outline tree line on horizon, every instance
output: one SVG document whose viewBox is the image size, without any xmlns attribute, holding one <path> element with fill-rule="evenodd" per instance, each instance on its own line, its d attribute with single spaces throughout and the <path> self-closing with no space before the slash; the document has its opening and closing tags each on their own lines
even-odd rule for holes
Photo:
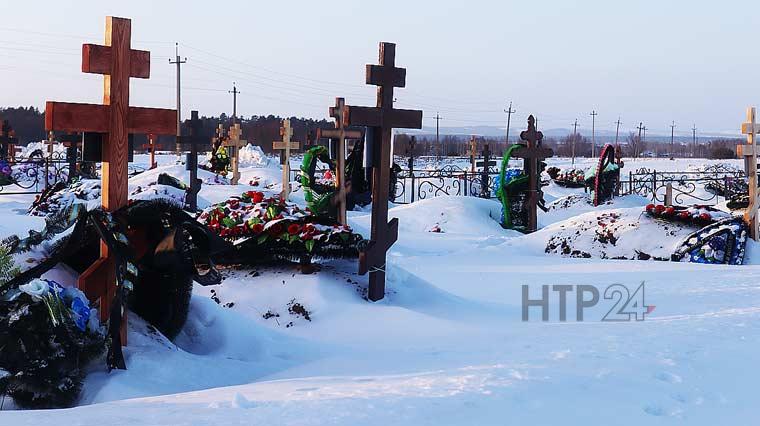
<svg viewBox="0 0 760 426">
<path fill-rule="evenodd" d="M 33 106 L 27 107 L 14 107 L 0 108 L 0 119 L 9 121 L 21 145 L 47 139 L 44 127 L 44 112 Z M 283 117 L 266 115 L 237 118 L 243 132 L 242 138 L 259 146 L 267 153 L 273 153 L 272 141 L 281 140 L 280 131 Z M 465 157 L 470 155 L 470 137 L 459 135 L 441 135 L 437 144 L 435 136 L 421 135 L 415 137 L 416 143 L 413 152 L 414 156 L 450 156 Z M 680 142 L 674 144 L 675 157 L 688 157 L 722 159 L 736 158 L 735 146 L 744 142 L 740 139 L 719 138 L 696 144 Z M 633 131 L 619 138 L 624 157 L 635 158 L 645 156 L 670 156 L 670 142 L 643 141 Z M 572 153 L 573 138 L 575 141 L 575 156 L 580 157 L 591 157 L 591 142 L 589 137 L 571 134 L 561 138 L 546 138 L 543 143 L 554 150 L 556 156 L 570 157 Z M 318 128 L 329 129 L 334 127 L 333 122 L 324 119 L 318 120 L 307 118 L 289 117 L 294 134 L 293 139 L 305 146 L 307 142 L 325 144 L 327 141 L 316 141 L 316 132 Z M 203 123 L 202 137 L 208 148 L 219 124 L 229 128 L 233 118 L 223 113 L 219 116 L 199 117 Z M 479 157 L 487 143 L 494 156 L 500 156 L 507 147 L 505 137 L 477 137 L 476 142 L 476 151 Z M 405 133 L 395 134 L 394 155 L 408 156 L 410 135 Z M 175 147 L 175 136 L 159 136 L 156 142 L 158 150 L 174 151 Z M 135 147 L 138 151 L 147 141 L 147 135 L 135 135 Z M 183 135 L 189 134 L 189 123 L 186 119 L 182 124 Z"/>
</svg>

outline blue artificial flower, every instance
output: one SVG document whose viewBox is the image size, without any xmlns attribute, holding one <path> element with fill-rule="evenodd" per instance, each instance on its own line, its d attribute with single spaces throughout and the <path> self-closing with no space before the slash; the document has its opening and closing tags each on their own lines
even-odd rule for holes
<svg viewBox="0 0 760 426">
<path fill-rule="evenodd" d="M 72 318 L 75 324 L 81 331 L 85 331 L 90 318 L 90 308 L 82 300 L 78 298 L 74 298 L 71 304 L 70 309 L 72 313 Z"/>
</svg>

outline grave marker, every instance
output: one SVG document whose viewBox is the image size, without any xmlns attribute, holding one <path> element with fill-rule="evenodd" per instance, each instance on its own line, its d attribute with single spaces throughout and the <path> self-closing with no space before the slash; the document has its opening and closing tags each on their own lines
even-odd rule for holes
<svg viewBox="0 0 760 426">
<path fill-rule="evenodd" d="M 79 133 L 75 133 L 73 134 L 67 134 L 59 136 L 58 139 L 66 148 L 66 157 L 69 169 L 68 182 L 69 183 L 78 175 L 77 164 L 77 153 L 78 149 L 82 144 L 83 135 Z"/>
<path fill-rule="evenodd" d="M 12 164 L 15 160 L 15 146 L 18 142 L 18 140 L 15 136 L 15 132 L 10 125 L 8 120 L 3 120 L 2 127 L 0 127 L 0 158 Z"/>
<path fill-rule="evenodd" d="M 227 149 L 230 160 L 230 164 L 232 175 L 230 182 L 234 185 L 238 184 L 240 178 L 239 167 L 239 149 L 243 147 L 247 144 L 247 141 L 239 138 L 242 136 L 242 130 L 239 123 L 235 123 L 230 129 L 228 134 L 228 138 L 224 139 L 221 145 Z"/>
<path fill-rule="evenodd" d="M 474 135 L 472 135 L 470 141 L 470 148 L 469 152 L 471 167 L 471 173 L 475 173 L 476 169 L 477 147 L 477 141 Z"/>
<path fill-rule="evenodd" d="M 485 144 L 482 154 L 484 160 L 475 163 L 476 167 L 482 167 L 480 179 L 481 179 L 481 185 L 480 198 L 490 198 L 490 189 L 488 184 L 489 172 L 490 167 L 495 167 L 497 163 L 493 160 L 491 160 L 491 153 L 488 144 Z"/>
<path fill-rule="evenodd" d="M 753 106 L 747 109 L 747 122 L 742 124 L 742 134 L 747 135 L 747 145 L 739 145 L 737 148 L 737 155 L 744 157 L 745 169 L 748 178 L 749 194 L 749 203 L 744 215 L 744 218 L 750 229 L 750 237 L 757 241 L 760 236 L 757 217 L 758 205 L 757 158 L 757 148 L 755 142 L 755 135 L 760 132 L 760 127 L 756 121 L 756 110 Z"/>
<path fill-rule="evenodd" d="M 540 189 L 540 175 L 539 164 L 542 160 L 553 156 L 553 151 L 549 148 L 543 148 L 541 145 L 543 138 L 542 132 L 536 130 L 534 117 L 531 114 L 528 118 L 528 129 L 520 134 L 521 140 L 526 142 L 528 146 L 516 148 L 513 152 L 513 156 L 517 158 L 522 158 L 524 162 L 524 174 L 529 177 L 528 190 L 528 196 L 526 202 L 526 207 L 528 210 L 528 223 L 526 229 L 527 232 L 533 232 L 537 230 L 537 207 L 543 206 L 543 195 Z"/>
<path fill-rule="evenodd" d="M 84 44 L 82 50 L 82 72 L 104 75 L 103 105 L 54 102 L 46 102 L 45 121 L 47 131 L 94 132 L 103 134 L 102 205 L 104 211 L 112 212 L 126 206 L 128 201 L 128 133 L 141 133 L 171 134 L 175 132 L 176 110 L 129 107 L 129 78 L 150 78 L 150 52 L 131 49 L 131 20 L 122 18 L 106 17 L 105 45 Z M 101 242 L 100 258 L 79 277 L 78 286 L 92 300 L 100 299 L 100 318 L 104 321 L 108 319 L 111 303 L 117 291 L 115 261 L 107 246 Z M 126 344 L 126 332 L 122 327 L 122 343 Z"/>
<path fill-rule="evenodd" d="M 335 106 L 329 108 L 329 116 L 335 119 L 335 129 L 317 129 L 317 139 L 324 137 L 337 142 L 336 171 L 335 185 L 338 191 L 336 199 L 338 206 L 338 222 L 345 225 L 347 223 L 346 214 L 345 189 L 344 178 L 345 180 L 345 140 L 350 139 L 357 140 L 362 138 L 363 132 L 356 130 L 345 129 L 344 118 L 346 114 L 345 98 L 338 97 L 335 102 Z"/>
<path fill-rule="evenodd" d="M 198 164 L 198 146 L 204 144 L 202 133 L 203 123 L 199 118 L 198 111 L 191 111 L 191 118 L 189 121 L 190 135 L 177 137 L 178 140 L 177 145 L 190 145 L 190 151 L 187 155 L 186 160 L 186 170 L 190 171 L 190 181 L 187 199 L 187 203 L 191 211 L 197 211 L 197 196 L 201 188 L 201 180 L 197 178 Z"/>
<path fill-rule="evenodd" d="M 280 160 L 282 168 L 282 184 L 281 199 L 287 201 L 290 193 L 290 170 L 289 159 L 291 150 L 298 150 L 300 147 L 300 142 L 291 141 L 293 133 L 289 119 L 283 119 L 283 125 L 280 129 L 280 134 L 282 137 L 282 141 L 273 141 L 273 150 L 280 150 Z"/>
<path fill-rule="evenodd" d="M 372 199 L 371 238 L 366 250 L 360 254 L 359 274 L 370 273 L 369 280 L 368 298 L 373 302 L 384 298 L 385 284 L 386 252 L 397 239 L 398 233 L 398 220 L 395 218 L 388 223 L 388 206 L 390 178 L 391 142 L 393 128 L 422 128 L 422 111 L 393 109 L 394 87 L 405 87 L 406 69 L 395 67 L 395 44 L 382 42 L 379 46 L 379 65 L 366 65 L 366 83 L 377 86 L 377 107 L 348 106 L 344 124 L 350 126 L 365 126 L 371 128 L 368 140 L 371 144 L 372 172 Z"/>
<path fill-rule="evenodd" d="M 155 136 L 152 132 L 148 136 L 148 141 L 150 157 L 149 159 L 150 165 L 150 169 L 154 169 L 157 167 L 157 163 L 155 157 Z"/>
</svg>

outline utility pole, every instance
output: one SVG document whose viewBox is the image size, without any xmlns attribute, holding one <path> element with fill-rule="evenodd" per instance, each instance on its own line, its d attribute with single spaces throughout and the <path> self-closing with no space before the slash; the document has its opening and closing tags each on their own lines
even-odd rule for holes
<svg viewBox="0 0 760 426">
<path fill-rule="evenodd" d="M 615 146 L 618 147 L 619 145 L 619 130 L 621 123 L 620 116 L 616 122 L 616 127 Z"/>
<path fill-rule="evenodd" d="M 694 157 L 695 155 L 696 150 L 697 146 L 696 133 L 697 129 L 695 124 L 693 124 L 693 129 L 692 127 L 693 135 L 693 141 L 691 153 L 691 156 Z"/>
<path fill-rule="evenodd" d="M 233 81 L 233 90 L 227 92 L 233 94 L 233 113 L 232 120 L 233 126 L 236 122 L 236 112 L 237 98 L 237 94 L 242 93 L 237 90 L 235 81 L 234 83 Z"/>
<path fill-rule="evenodd" d="M 574 125 L 573 138 L 571 148 L 572 161 L 572 165 L 574 166 L 575 154 L 575 147 L 577 136 L 577 130 L 578 122 L 576 118 Z"/>
<path fill-rule="evenodd" d="M 181 59 L 178 53 L 178 43 L 175 43 L 175 60 L 169 59 L 169 64 L 176 64 L 176 99 L 177 121 L 177 128 L 176 133 L 177 139 L 175 147 L 175 151 L 177 156 L 177 160 L 181 162 L 181 147 L 180 143 L 181 131 L 181 97 L 180 93 L 181 81 L 181 65 L 187 62 L 187 58 Z"/>
<path fill-rule="evenodd" d="M 640 124 L 637 129 L 638 129 L 638 143 L 634 150 L 634 158 L 637 158 L 639 154 L 639 152 L 638 152 L 643 146 L 642 131 L 646 128 L 643 126 L 643 122 L 640 122 Z"/>
<path fill-rule="evenodd" d="M 506 131 L 506 145 L 509 146 L 509 139 L 510 129 L 511 115 L 517 111 L 512 109 L 512 102 L 510 102 L 509 107 L 508 109 L 504 110 L 504 112 L 508 115 Z"/>
<path fill-rule="evenodd" d="M 591 157 L 595 159 L 595 145 L 596 147 L 595 140 L 595 117 L 599 114 L 594 111 L 596 110 L 592 110 L 591 117 L 592 115 L 592 153 Z"/>
<path fill-rule="evenodd" d="M 673 151 L 674 148 L 673 141 L 675 138 L 676 127 L 676 123 L 677 122 L 673 121 L 673 124 L 670 125 L 670 158 L 671 160 L 675 158 L 675 154 Z"/>
<path fill-rule="evenodd" d="M 441 157 L 441 153 L 442 151 L 439 138 L 439 122 L 441 118 L 437 112 L 435 119 L 436 121 L 436 143 L 438 151 L 438 161 L 440 161 Z"/>
</svg>

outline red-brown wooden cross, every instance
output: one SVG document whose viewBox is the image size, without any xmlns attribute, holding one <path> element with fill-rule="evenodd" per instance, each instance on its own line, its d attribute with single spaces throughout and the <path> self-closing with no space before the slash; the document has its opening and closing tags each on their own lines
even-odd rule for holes
<svg viewBox="0 0 760 426">
<path fill-rule="evenodd" d="M 377 107 L 369 107 L 347 106 L 343 124 L 350 126 L 369 126 L 373 132 L 372 157 L 373 168 L 371 236 L 369 244 L 364 252 L 360 254 L 359 265 L 359 274 L 370 273 L 368 295 L 369 300 L 376 301 L 384 297 L 385 283 L 386 251 L 396 242 L 398 235 L 398 220 L 395 218 L 388 223 L 388 202 L 389 196 L 392 128 L 411 128 L 420 129 L 422 125 L 422 111 L 393 109 L 394 87 L 405 87 L 406 69 L 395 67 L 395 44 L 391 43 L 381 42 L 379 48 L 379 65 L 366 65 L 366 84 L 377 85 Z"/>
<path fill-rule="evenodd" d="M 104 93 L 102 105 L 73 103 L 47 102 L 45 114 L 46 130 L 103 133 L 102 206 L 105 211 L 112 212 L 128 204 L 128 133 L 174 134 L 176 130 L 177 110 L 129 107 L 129 77 L 150 78 L 150 52 L 131 49 L 131 20 L 122 18 L 106 17 L 105 45 L 84 44 L 82 51 L 82 71 L 86 73 L 104 74 Z M 100 299 L 100 320 L 107 320 L 116 288 L 115 264 L 105 245 L 101 243 L 100 258 L 79 277 L 78 285 L 92 301 Z M 122 331 L 122 342 L 126 343 L 126 337 Z"/>
</svg>

